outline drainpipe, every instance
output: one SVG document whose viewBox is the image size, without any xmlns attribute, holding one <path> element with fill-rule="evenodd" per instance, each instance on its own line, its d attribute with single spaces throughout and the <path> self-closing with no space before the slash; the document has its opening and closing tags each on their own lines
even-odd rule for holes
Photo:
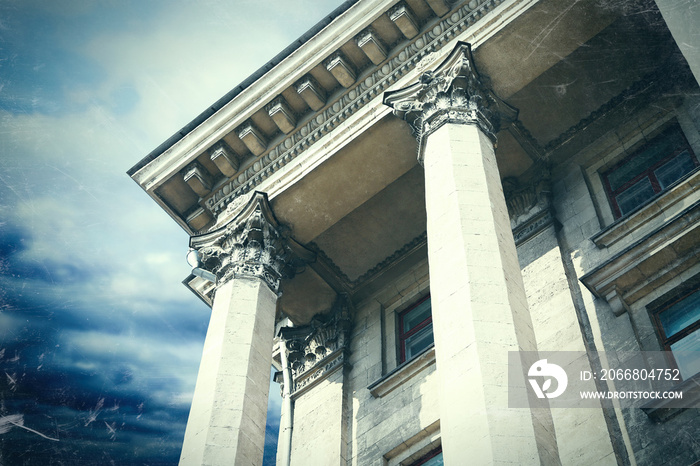
<svg viewBox="0 0 700 466">
<path fill-rule="evenodd" d="M 291 375 L 291 370 L 287 356 L 286 345 L 286 340 L 280 340 L 280 356 L 282 369 L 283 383 L 281 421 L 278 448 L 278 459 L 277 466 L 291 466 L 291 457 L 293 418 L 292 408 L 291 389 L 292 380 Z"/>
</svg>

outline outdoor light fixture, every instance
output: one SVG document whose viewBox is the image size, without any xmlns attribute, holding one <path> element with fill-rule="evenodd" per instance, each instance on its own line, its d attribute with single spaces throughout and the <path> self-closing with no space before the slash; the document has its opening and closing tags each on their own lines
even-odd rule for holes
<svg viewBox="0 0 700 466">
<path fill-rule="evenodd" d="M 201 268 L 201 260 L 199 252 L 195 248 L 190 248 L 186 256 L 187 263 L 192 267 L 192 274 L 199 277 L 211 282 L 216 283 L 216 276 L 212 273 Z"/>
</svg>

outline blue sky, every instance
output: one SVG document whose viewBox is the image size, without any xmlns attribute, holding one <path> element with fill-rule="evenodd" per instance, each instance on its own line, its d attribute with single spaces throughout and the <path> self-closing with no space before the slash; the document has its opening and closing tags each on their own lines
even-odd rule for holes
<svg viewBox="0 0 700 466">
<path fill-rule="evenodd" d="M 124 172 L 340 4 L 339 0 L 256 1 L 182 0 L 0 0 L 0 464 L 177 464 L 209 315 L 209 310 L 180 283 L 189 272 L 185 259 L 187 236 Z M 273 401 L 271 411 L 279 410 L 279 400 Z"/>
</svg>

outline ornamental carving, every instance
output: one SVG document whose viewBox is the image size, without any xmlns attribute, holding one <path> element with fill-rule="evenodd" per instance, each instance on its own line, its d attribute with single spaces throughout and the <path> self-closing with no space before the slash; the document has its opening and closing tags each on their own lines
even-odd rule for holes
<svg viewBox="0 0 700 466">
<path fill-rule="evenodd" d="M 461 6 L 443 18 L 433 27 L 426 30 L 418 35 L 405 46 L 394 51 L 384 64 L 359 81 L 322 110 L 316 113 L 316 117 L 310 119 L 291 133 L 275 146 L 262 155 L 260 159 L 240 172 L 237 176 L 220 186 L 206 200 L 206 207 L 215 215 L 220 214 L 232 200 L 241 195 L 252 191 L 262 182 L 290 162 L 369 103 L 375 97 L 387 89 L 402 77 L 411 72 L 418 65 L 429 66 L 438 52 L 453 39 L 478 22 L 482 18 L 502 4 L 504 0 L 474 0 Z"/>
<path fill-rule="evenodd" d="M 545 208 L 549 207 L 551 194 L 549 176 L 548 172 L 543 172 L 536 179 L 525 184 L 512 177 L 503 178 L 503 189 L 509 214 L 512 223 L 511 227 L 515 228 L 520 220 L 524 217 L 528 217 L 532 214 Z"/>
<path fill-rule="evenodd" d="M 485 86 L 476 69 L 471 52 L 470 44 L 459 41 L 448 57 L 433 71 L 425 71 L 416 83 L 402 89 L 385 93 L 384 103 L 394 109 L 394 113 L 411 124 L 418 139 L 420 154 L 428 136 L 446 123 L 476 124 L 494 143 L 502 122 L 514 122 L 518 111 L 501 100 Z"/>
<path fill-rule="evenodd" d="M 294 241 L 287 233 L 287 229 L 277 222 L 270 208 L 265 193 L 256 192 L 247 205 L 227 226 L 209 233 L 191 238 L 190 246 L 198 252 L 201 267 L 215 275 L 217 286 L 225 283 L 234 278 L 245 277 L 262 279 L 275 293 L 279 292 L 281 278 L 292 278 L 298 268 L 302 267 L 314 255 Z"/>
<path fill-rule="evenodd" d="M 551 199 L 550 179 L 548 170 L 540 169 L 537 174 L 526 183 L 522 183 L 515 178 L 510 177 L 503 179 L 503 188 L 510 219 L 516 246 L 533 237 L 554 223 L 556 225 Z"/>
<path fill-rule="evenodd" d="M 346 360 L 346 351 L 349 341 L 349 333 L 351 325 L 349 298 L 344 294 L 339 296 L 329 314 L 319 314 L 313 317 L 308 325 L 297 327 L 283 327 L 280 331 L 280 336 L 284 344 L 283 350 L 287 352 L 287 359 L 290 365 L 292 380 L 291 392 L 294 394 L 303 389 L 307 389 L 316 382 L 322 380 L 344 364 Z"/>
</svg>

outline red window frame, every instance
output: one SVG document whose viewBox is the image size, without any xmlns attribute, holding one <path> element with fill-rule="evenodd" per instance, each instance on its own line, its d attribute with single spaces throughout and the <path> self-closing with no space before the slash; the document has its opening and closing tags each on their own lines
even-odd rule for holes
<svg viewBox="0 0 700 466">
<path fill-rule="evenodd" d="M 615 219 L 621 218 L 623 215 L 617 201 L 617 197 L 643 179 L 648 178 L 654 192 L 654 196 L 664 191 L 654 172 L 661 166 L 687 150 L 695 167 L 692 171 L 699 166 L 698 160 L 679 125 L 676 123 L 671 125 L 646 144 L 641 147 L 631 155 L 623 159 L 609 170 L 601 175 L 605 191 L 612 208 Z M 682 137 L 682 142 L 680 142 L 673 152 L 658 160 L 650 165 L 642 172 L 616 189 L 612 189 L 609 177 L 614 172 L 623 167 L 633 159 L 641 154 L 653 144 L 665 137 L 672 137 L 674 132 Z"/>
<path fill-rule="evenodd" d="M 432 305 L 430 316 L 419 323 L 407 331 L 404 332 L 404 318 L 413 310 L 426 301 L 430 299 L 430 295 L 427 295 L 416 302 L 399 314 L 398 324 L 399 336 L 400 358 L 399 363 L 402 363 L 406 361 L 406 340 L 428 326 L 432 324 Z"/>
<path fill-rule="evenodd" d="M 442 449 L 440 445 L 439 447 L 431 451 L 424 456 L 420 458 L 417 462 L 412 464 L 411 466 L 419 466 L 424 464 L 430 460 L 431 459 L 442 453 Z"/>
</svg>

